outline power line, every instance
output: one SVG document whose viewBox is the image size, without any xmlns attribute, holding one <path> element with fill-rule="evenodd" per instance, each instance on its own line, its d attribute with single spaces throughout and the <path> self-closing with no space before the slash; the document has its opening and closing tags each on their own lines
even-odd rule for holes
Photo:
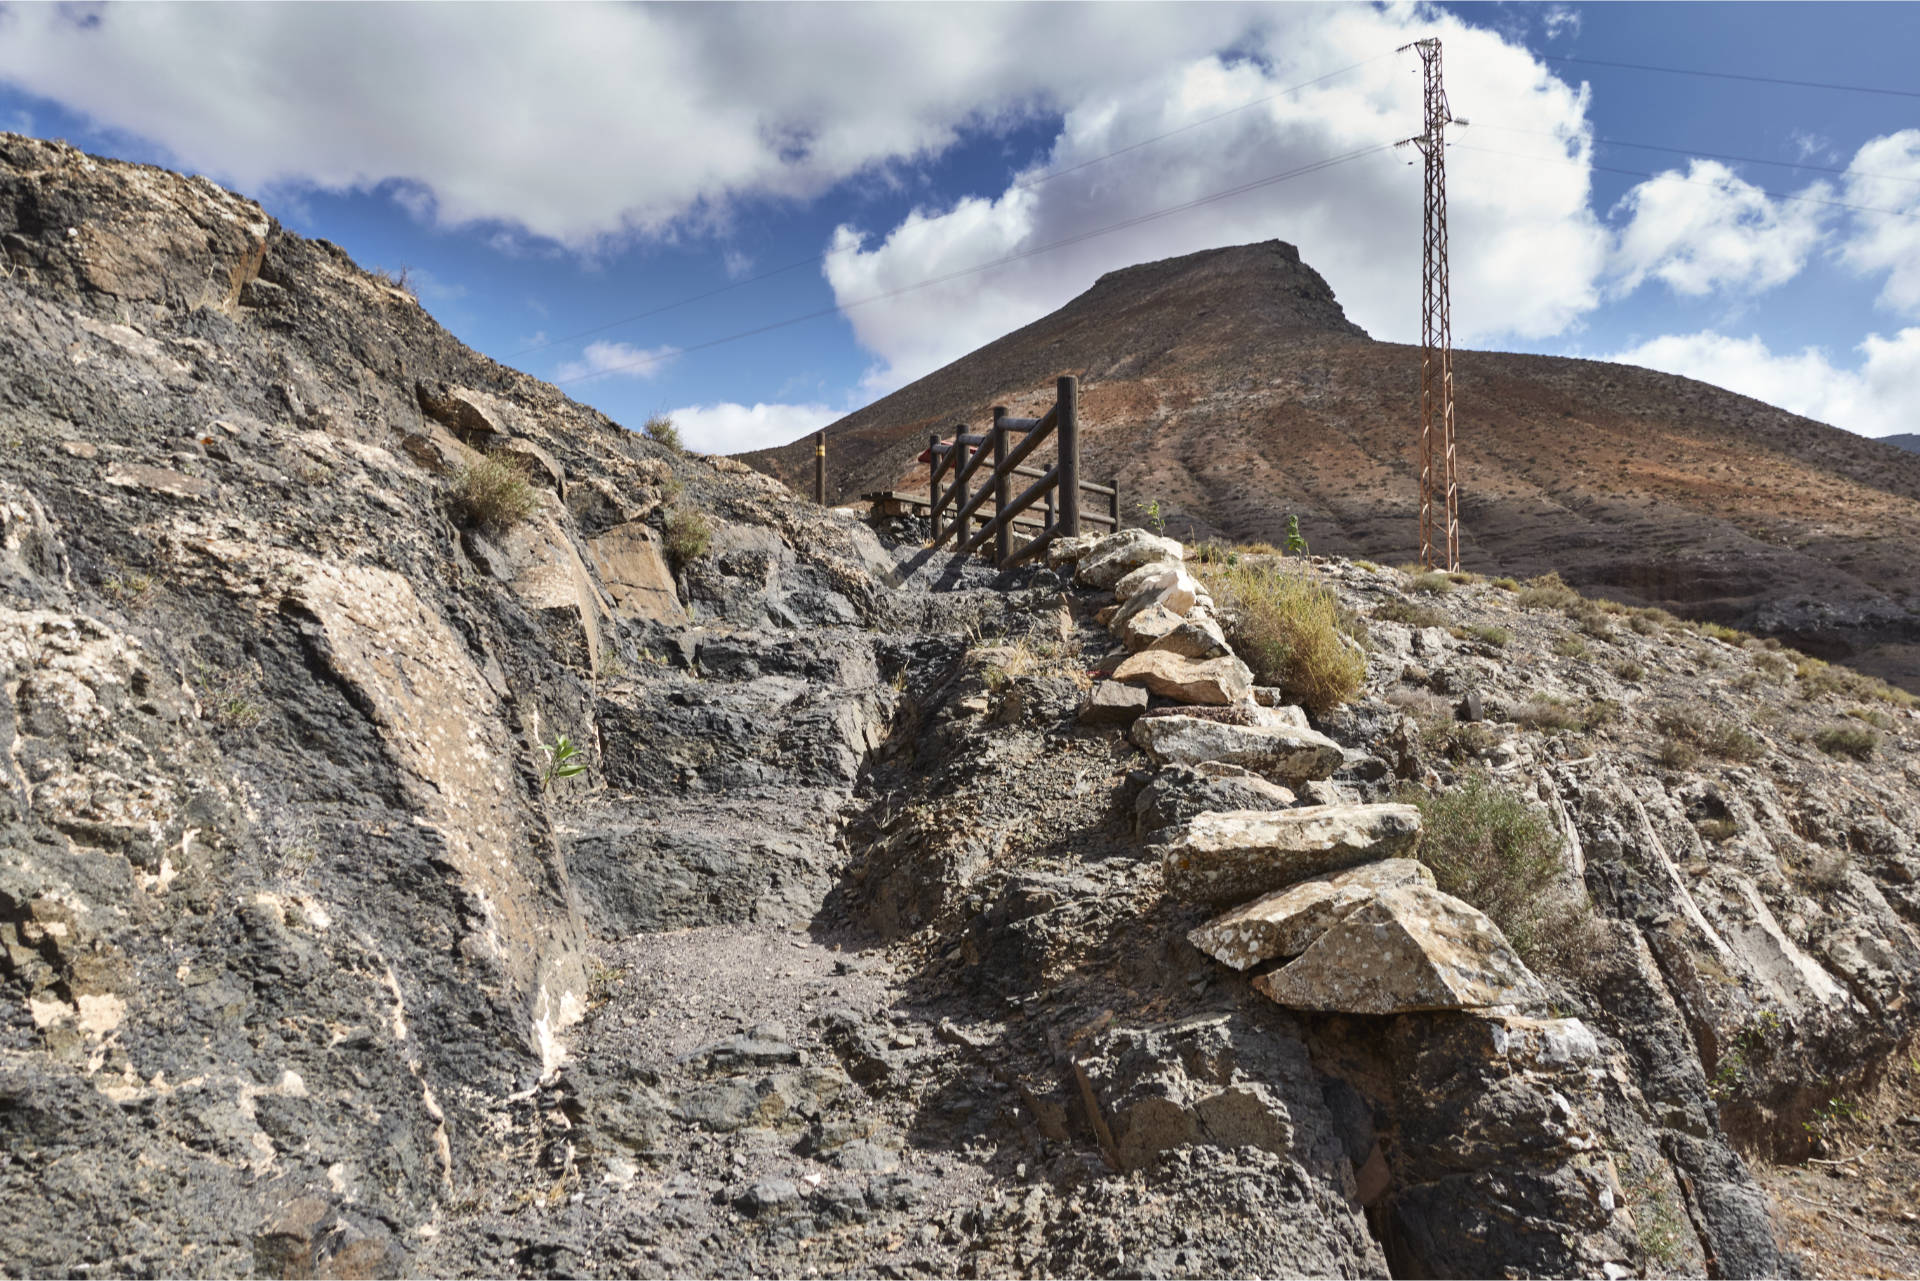
<svg viewBox="0 0 1920 1281">
<path fill-rule="evenodd" d="M 1456 143 L 1452 148 L 1533 161 L 1548 161 L 1578 165 L 1594 171 L 1648 179 L 1668 178 L 1674 181 L 1723 189 L 1728 185 L 1721 181 L 1680 177 L 1671 171 L 1664 175 L 1645 171 L 1583 162 L 1563 155 L 1540 156 Z M 1773 199 L 1815 204 L 1857 212 L 1876 214 L 1897 218 L 1920 219 L 1920 211 L 1913 212 L 1858 205 L 1846 202 L 1775 191 L 1755 186 L 1754 190 Z"/>
<path fill-rule="evenodd" d="M 1150 146 L 1220 120 L 1272 102 L 1339 77 L 1393 55 L 1391 51 L 1349 65 L 1317 77 L 1082 162 L 1010 184 L 1008 190 L 1026 190 Z M 511 360 L 696 303 L 805 267 L 816 265 L 858 250 L 858 245 L 819 254 L 750 276 L 637 313 L 507 353 L 501 360 Z"/>
<path fill-rule="evenodd" d="M 1535 54 L 1543 60 L 1574 64 L 1777 85 L 1914 98 L 1920 98 L 1920 91 L 1893 89 L 1841 83 L 1811 81 L 1697 69 L 1666 67 L 1563 55 Z"/>
<path fill-rule="evenodd" d="M 553 380 L 556 386 L 590 381 L 611 374 L 644 368 L 689 352 L 703 350 L 816 319 L 842 314 L 853 308 L 891 299 L 905 294 L 1023 260 L 1090 239 L 1150 222 L 1393 149 L 1392 142 L 1382 142 L 1106 225 L 989 261 L 852 301 L 844 302 L 706 341 L 674 349 L 671 353 L 606 367 L 570 378 Z"/>
<path fill-rule="evenodd" d="M 1595 145 L 1651 151 L 1737 163 L 1755 164 L 1817 172 L 1849 177 L 1920 184 L 1919 177 L 1857 171 L 1853 169 L 1718 153 L 1695 148 L 1685 148 L 1634 142 L 1612 138 L 1596 137 L 1589 140 Z M 1560 132 L 1481 123 L 1474 126 L 1476 130 L 1484 129 L 1562 139 L 1568 141 L 1575 141 Z"/>
</svg>

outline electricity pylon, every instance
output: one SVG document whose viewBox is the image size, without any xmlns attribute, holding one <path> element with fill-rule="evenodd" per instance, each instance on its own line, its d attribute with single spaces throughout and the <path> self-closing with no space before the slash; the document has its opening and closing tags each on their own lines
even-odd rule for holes
<svg viewBox="0 0 1920 1281">
<path fill-rule="evenodd" d="M 1425 132 L 1399 144 L 1416 146 L 1424 155 L 1424 205 L 1420 467 L 1421 501 L 1420 513 L 1421 565 L 1432 570 L 1436 560 L 1434 505 L 1436 484 L 1444 490 L 1445 568 L 1452 572 L 1460 569 L 1453 374 L 1451 352 L 1444 130 L 1448 123 L 1467 124 L 1451 117 L 1442 79 L 1441 41 L 1430 37 L 1402 47 L 1418 50 L 1423 63 Z"/>
</svg>

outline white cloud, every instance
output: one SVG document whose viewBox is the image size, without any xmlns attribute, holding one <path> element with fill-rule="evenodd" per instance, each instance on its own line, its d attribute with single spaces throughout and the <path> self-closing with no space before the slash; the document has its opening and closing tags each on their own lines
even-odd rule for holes
<svg viewBox="0 0 1920 1281">
<path fill-rule="evenodd" d="M 1712 331 L 1659 337 L 1607 359 L 1699 379 L 1844 429 L 1871 436 L 1920 431 L 1920 327 L 1909 327 L 1888 338 L 1870 334 L 1856 349 L 1862 357 L 1858 369 L 1839 368 L 1822 348 L 1809 347 L 1797 352 L 1774 353 L 1760 337 L 1732 338 Z"/>
<path fill-rule="evenodd" d="M 0 79 L 163 146 L 180 164 L 255 192 L 280 184 L 387 191 L 423 217 L 448 226 L 497 221 L 580 248 L 623 233 L 664 234 L 683 222 L 722 221 L 737 196 L 809 198 L 853 175 L 942 151 L 965 131 L 1064 108 L 1104 85 L 1129 83 L 1172 61 L 1228 46 L 1265 21 L 1265 5 L 1137 5 L 1120 10 L 1058 5 L 411 5 L 11 5 L 0 7 Z"/>
<path fill-rule="evenodd" d="M 839 419 L 843 413 L 822 404 L 777 404 L 757 403 L 751 406 L 728 402 L 675 409 L 668 416 L 675 422 L 687 447 L 709 453 L 736 453 L 786 444 Z"/>
<path fill-rule="evenodd" d="M 1910 129 L 1871 140 L 1858 150 L 1844 179 L 1847 203 L 1896 213 L 1852 213 L 1849 237 L 1842 251 L 1842 261 L 1864 276 L 1886 271 L 1886 279 L 1876 303 L 1896 313 L 1920 315 L 1920 129 Z"/>
<path fill-rule="evenodd" d="M 1455 340 L 1556 334 L 1595 305 L 1607 238 L 1589 210 L 1584 97 L 1500 37 L 1429 9 L 1277 6 L 1252 49 L 1259 59 L 1170 58 L 1155 73 L 1113 78 L 1109 89 L 1085 95 L 1068 110 L 1044 171 L 1067 170 L 1353 63 L 1366 64 L 1348 74 L 1040 184 L 1023 174 L 998 195 L 913 212 L 877 242 L 850 226 L 838 229 L 825 274 L 843 306 L 1350 151 L 1403 138 L 1420 127 L 1420 84 L 1414 54 L 1379 56 L 1420 35 L 1443 36 L 1453 107 L 1460 115 L 1528 120 L 1565 137 L 1563 163 L 1542 164 L 1463 148 L 1448 158 Z M 1326 277 L 1351 317 L 1379 338 L 1417 338 L 1421 181 L 1411 152 L 1381 154 L 1143 225 L 1094 237 L 1017 263 L 850 309 L 856 338 L 878 357 L 866 390 L 887 391 L 1065 303 L 1107 270 L 1211 247 L 1279 237 L 1299 245 L 1304 259 Z"/>
<path fill-rule="evenodd" d="M 1804 200 L 1777 201 L 1718 162 L 1694 159 L 1685 175 L 1670 170 L 1633 187 L 1615 209 L 1631 216 L 1619 236 L 1614 256 L 1615 290 L 1620 296 L 1635 290 L 1649 277 L 1660 280 L 1678 295 L 1697 297 L 1719 290 L 1763 291 L 1797 276 L 1823 235 L 1824 207 Z M 1815 184 L 1802 194 L 1827 199 L 1833 194 L 1824 184 Z"/>
<path fill-rule="evenodd" d="M 1579 36 L 1582 24 L 1582 15 L 1578 10 L 1563 4 L 1550 4 L 1545 7 L 1541 15 L 1543 32 L 1548 40 L 1554 40 L 1566 35 Z"/>
<path fill-rule="evenodd" d="M 616 341 L 597 341 L 586 345 L 582 359 L 564 362 L 555 371 L 554 382 L 562 384 L 603 375 L 649 380 L 655 377 L 681 354 L 680 348 L 669 345 L 647 349 Z"/>
<path fill-rule="evenodd" d="M 723 268 L 729 280 L 741 280 L 751 272 L 754 265 L 753 257 L 734 249 L 726 249 L 722 255 Z"/>
</svg>

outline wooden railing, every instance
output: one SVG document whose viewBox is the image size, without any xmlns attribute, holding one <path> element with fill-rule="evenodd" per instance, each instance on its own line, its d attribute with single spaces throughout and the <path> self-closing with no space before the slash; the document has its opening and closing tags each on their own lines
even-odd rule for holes
<svg viewBox="0 0 1920 1281">
<path fill-rule="evenodd" d="M 991 543 L 993 564 L 1003 567 L 1018 564 L 1040 554 L 1055 538 L 1077 536 L 1085 522 L 1113 531 L 1119 528 L 1118 488 L 1080 480 L 1077 379 L 1068 375 L 1057 380 L 1055 404 L 1041 418 L 1012 418 L 1004 407 L 993 407 L 993 424 L 986 433 L 970 434 L 960 424 L 951 442 L 930 438 L 928 496 L 933 524 L 933 548 L 952 540 L 958 555 L 971 555 Z M 1045 469 L 1024 464 L 1049 437 L 1056 439 L 1055 462 Z M 1020 527 L 1038 532 L 1016 548 L 1012 536 Z M 990 459 L 991 464 L 975 489 L 969 486 Z M 1016 478 L 1031 481 L 1016 495 L 1013 491 Z M 1088 494 L 1105 503 L 1082 504 Z M 1026 514 L 1039 504 L 1042 518 Z"/>
</svg>

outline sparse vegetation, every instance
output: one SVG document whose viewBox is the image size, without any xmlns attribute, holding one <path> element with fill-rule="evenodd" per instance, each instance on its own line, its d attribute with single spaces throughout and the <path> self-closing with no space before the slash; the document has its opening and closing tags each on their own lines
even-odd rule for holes
<svg viewBox="0 0 1920 1281">
<path fill-rule="evenodd" d="M 1560 700 L 1549 697 L 1542 696 L 1529 699 L 1511 711 L 1511 720 L 1534 730 L 1556 731 L 1573 729 L 1581 724 L 1581 718 L 1572 707 Z"/>
<path fill-rule="evenodd" d="M 1511 633 L 1504 628 L 1498 626 L 1482 624 L 1469 624 L 1460 629 L 1466 637 L 1497 648 L 1506 646 L 1511 640 Z"/>
<path fill-rule="evenodd" d="M 1656 762 L 1666 768 L 1685 771 L 1695 769 L 1701 758 L 1701 752 L 1692 743 L 1666 736 L 1655 754 Z"/>
<path fill-rule="evenodd" d="M 537 497 L 522 464 L 506 455 L 492 454 L 461 468 L 452 481 L 449 492 L 449 505 L 455 518 L 463 524 L 499 530 L 510 528 L 529 517 L 537 507 Z"/>
<path fill-rule="evenodd" d="M 1432 870 L 1439 888 L 1481 909 L 1500 927 L 1521 957 L 1529 962 L 1567 963 L 1567 946 L 1580 947 L 1592 920 L 1591 908 L 1573 887 L 1561 861 L 1562 840 L 1547 813 L 1478 772 L 1468 772 L 1456 788 L 1436 795 L 1417 788 L 1404 789 L 1401 796 L 1422 811 L 1424 835 L 1417 857 Z"/>
<path fill-rule="evenodd" d="M 694 508 L 682 506 L 670 510 L 664 521 L 664 547 L 674 568 L 679 571 L 706 554 L 711 542 L 712 529 L 706 518 Z"/>
<path fill-rule="evenodd" d="M 675 453 L 683 452 L 683 447 L 678 427 L 669 416 L 656 414 L 648 418 L 640 431 L 645 438 Z"/>
<path fill-rule="evenodd" d="M 1835 725 L 1814 733 L 1813 740 L 1816 747 L 1830 755 L 1842 755 L 1863 761 L 1871 759 L 1880 743 L 1880 736 L 1873 729 L 1863 726 Z"/>
<path fill-rule="evenodd" d="M 542 789 L 549 788 L 555 780 L 575 777 L 584 772 L 587 766 L 576 744 L 568 736 L 560 733 L 552 743 L 542 743 L 536 744 L 548 759 L 540 777 Z"/>
<path fill-rule="evenodd" d="M 1435 571 L 1417 574 L 1413 578 L 1410 586 L 1413 591 L 1429 595 L 1442 595 L 1452 591 L 1454 584 L 1448 575 L 1442 572 Z"/>
<path fill-rule="evenodd" d="M 1691 709 L 1669 709 L 1655 717 L 1655 727 L 1671 742 L 1688 745 L 1698 749 L 1693 756 L 1696 763 L 1700 752 L 1735 762 L 1748 763 L 1762 758 L 1766 752 L 1765 742 L 1729 723 L 1705 719 Z M 1690 769 L 1691 763 L 1672 767 Z"/>
<path fill-rule="evenodd" d="M 1492 580 L 1491 585 L 1500 590 L 1508 592 L 1517 592 L 1520 588 L 1517 580 L 1511 577 L 1502 576 Z"/>
<path fill-rule="evenodd" d="M 1553 652 L 1560 657 L 1575 659 L 1585 659 L 1591 654 L 1588 645 L 1579 636 L 1568 634 L 1557 639 L 1553 646 Z"/>
<path fill-rule="evenodd" d="M 1612 670 L 1617 678 L 1635 684 L 1646 677 L 1646 668 L 1641 664 L 1628 658 L 1615 663 Z"/>
<path fill-rule="evenodd" d="M 1365 683 L 1366 659 L 1357 642 L 1346 635 L 1339 599 L 1330 588 L 1305 573 L 1269 566 L 1244 564 L 1202 567 L 1202 577 L 1227 621 L 1227 639 L 1261 684 L 1276 686 L 1318 716 L 1353 698 Z"/>
<path fill-rule="evenodd" d="M 1449 621 L 1444 614 L 1430 607 L 1399 599 L 1394 599 L 1386 602 L 1375 608 L 1373 615 L 1376 619 L 1400 623 L 1415 628 L 1440 627 L 1447 626 Z"/>
<path fill-rule="evenodd" d="M 1530 580 L 1517 594 L 1516 603 L 1524 609 L 1532 609 L 1561 611 L 1580 603 L 1581 598 L 1559 578 L 1558 574 L 1551 572 Z"/>
</svg>

